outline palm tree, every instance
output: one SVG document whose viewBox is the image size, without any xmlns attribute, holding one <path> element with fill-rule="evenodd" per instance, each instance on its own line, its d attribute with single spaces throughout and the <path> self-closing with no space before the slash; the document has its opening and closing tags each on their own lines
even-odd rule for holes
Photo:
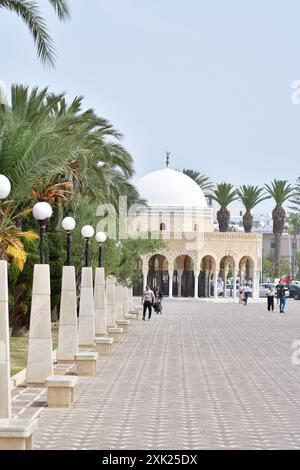
<svg viewBox="0 0 300 470">
<path fill-rule="evenodd" d="M 243 224 L 245 233 L 249 233 L 252 231 L 253 223 L 253 216 L 250 211 L 257 205 L 264 200 L 271 197 L 263 193 L 264 189 L 257 186 L 249 185 L 241 185 L 238 190 L 238 195 L 244 206 L 246 210 L 245 214 L 243 216 Z"/>
<path fill-rule="evenodd" d="M 207 176 L 197 171 L 189 169 L 183 169 L 182 172 L 183 173 L 188 176 L 195 181 L 204 192 L 213 188 L 213 184 Z"/>
<path fill-rule="evenodd" d="M 66 204 L 74 193 L 90 194 L 98 203 L 115 201 L 128 189 L 134 189 L 128 180 L 134 174 L 132 156 L 120 144 L 121 134 L 106 120 L 96 115 L 92 109 L 82 110 L 82 97 L 75 98 L 70 105 L 66 104 L 64 95 L 50 95 L 47 89 L 41 90 L 35 88 L 29 91 L 27 87 L 15 85 L 11 91 L 11 104 L 1 104 L 0 109 L 0 173 L 5 174 L 10 180 L 12 185 L 11 200 L 5 204 L 6 218 L 1 217 L 0 234 L 0 248 L 6 249 L 8 245 L 4 240 L 14 228 L 14 224 L 20 230 L 23 210 L 32 206 L 32 199 L 42 199 L 51 201 L 61 212 L 59 219 Z M 103 167 L 98 165 L 99 161 L 103 162 Z M 10 226 L 10 232 L 6 231 Z"/>
<path fill-rule="evenodd" d="M 237 191 L 231 183 L 224 182 L 217 185 L 212 195 L 212 199 L 214 200 L 221 206 L 217 213 L 217 218 L 220 232 L 226 232 L 229 230 L 230 212 L 227 207 L 231 202 L 235 201 L 238 197 Z"/>
<path fill-rule="evenodd" d="M 28 0 L 0 0 L 0 8 L 4 8 L 17 14 L 25 23 L 33 37 L 35 43 L 37 47 L 37 55 L 42 62 L 52 67 L 55 65 L 55 52 L 52 41 L 47 29 L 45 20 L 41 15 L 37 2 Z M 70 17 L 70 12 L 67 0 L 49 0 L 57 15 L 59 20 L 63 21 Z"/>
<path fill-rule="evenodd" d="M 294 235 L 293 236 L 293 243 L 292 254 L 293 252 L 292 261 L 292 278 L 294 278 L 297 265 L 296 261 L 297 243 L 297 235 L 299 234 L 300 230 L 300 216 L 296 214 L 290 214 L 288 218 L 289 232 Z"/>
<path fill-rule="evenodd" d="M 273 226 L 273 231 L 275 238 L 275 277 L 278 278 L 280 277 L 280 268 L 281 246 L 281 239 L 284 228 L 286 216 L 286 212 L 282 206 L 283 203 L 287 201 L 293 196 L 294 192 L 294 188 L 289 184 L 287 180 L 280 180 L 274 179 L 270 185 L 265 184 L 265 188 L 267 192 L 275 201 L 276 205 L 272 212 Z"/>
</svg>

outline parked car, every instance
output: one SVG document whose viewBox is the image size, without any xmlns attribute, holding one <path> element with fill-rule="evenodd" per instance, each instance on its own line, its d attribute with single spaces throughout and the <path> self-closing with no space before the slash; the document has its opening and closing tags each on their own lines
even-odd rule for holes
<svg viewBox="0 0 300 470">
<path fill-rule="evenodd" d="M 265 298 L 267 295 L 268 290 L 271 286 L 274 290 L 276 289 L 276 285 L 273 283 L 263 283 L 259 285 L 259 296 Z"/>
<path fill-rule="evenodd" d="M 300 286 L 296 284 L 290 284 L 289 287 L 289 296 L 294 299 L 296 300 L 300 300 Z"/>
</svg>

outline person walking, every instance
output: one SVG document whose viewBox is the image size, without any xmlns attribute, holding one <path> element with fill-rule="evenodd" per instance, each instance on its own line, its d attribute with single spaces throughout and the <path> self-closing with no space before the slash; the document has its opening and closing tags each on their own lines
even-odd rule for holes
<svg viewBox="0 0 300 470">
<path fill-rule="evenodd" d="M 243 290 L 244 294 L 244 305 L 246 306 L 248 302 L 248 298 L 250 294 L 250 288 L 248 284 L 249 283 L 246 283 Z"/>
<path fill-rule="evenodd" d="M 277 287 L 277 300 L 279 301 L 279 305 L 280 313 L 285 313 L 286 297 L 285 293 L 286 289 L 283 283 L 281 281 Z"/>
<path fill-rule="evenodd" d="M 267 294 L 267 307 L 268 311 L 274 311 L 274 297 L 275 295 L 274 288 L 271 287 L 271 285 L 268 289 Z"/>
<path fill-rule="evenodd" d="M 156 309 L 156 313 L 158 314 L 162 314 L 162 300 L 163 296 L 162 292 L 158 286 L 155 291 L 155 295 Z"/>
<path fill-rule="evenodd" d="M 141 303 L 143 306 L 143 316 L 142 320 L 145 321 L 146 321 L 146 312 L 148 308 L 148 322 L 151 318 L 152 310 L 152 306 L 155 299 L 154 293 L 153 292 L 148 285 L 147 285 L 142 297 L 141 302 Z"/>
<path fill-rule="evenodd" d="M 239 291 L 239 304 L 243 304 L 244 300 L 244 291 L 243 286 L 244 285 L 240 284 Z"/>
</svg>

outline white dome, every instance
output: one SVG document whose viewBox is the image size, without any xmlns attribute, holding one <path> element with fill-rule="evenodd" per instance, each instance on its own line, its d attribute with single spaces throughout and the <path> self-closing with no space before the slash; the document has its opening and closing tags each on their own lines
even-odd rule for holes
<svg viewBox="0 0 300 470">
<path fill-rule="evenodd" d="M 150 206 L 180 206 L 207 207 L 207 203 L 203 192 L 196 182 L 184 173 L 167 168 L 162 170 L 152 172 L 146 175 L 139 180 L 136 185 L 141 198 L 145 199 Z"/>
</svg>

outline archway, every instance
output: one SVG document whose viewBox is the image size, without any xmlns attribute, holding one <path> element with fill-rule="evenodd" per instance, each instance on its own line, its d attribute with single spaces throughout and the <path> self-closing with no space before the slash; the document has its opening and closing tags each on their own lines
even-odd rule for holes
<svg viewBox="0 0 300 470">
<path fill-rule="evenodd" d="M 226 297 L 231 297 L 235 296 L 236 292 L 236 286 L 232 286 L 235 278 L 234 273 L 236 268 L 234 259 L 229 255 L 225 255 L 220 262 L 220 270 L 218 278 L 218 287 L 217 289 L 218 295 Z"/>
<path fill-rule="evenodd" d="M 167 258 L 163 255 L 159 254 L 155 254 L 149 259 L 148 264 L 148 269 L 147 284 L 153 289 L 159 287 L 164 295 L 169 295 L 169 280 L 168 265 Z"/>
<path fill-rule="evenodd" d="M 216 262 L 212 255 L 207 255 L 202 258 L 200 266 L 200 271 L 198 279 L 198 297 L 208 297 L 213 296 L 214 292 L 213 279 L 213 273 L 216 267 Z"/>
<path fill-rule="evenodd" d="M 242 283 L 252 283 L 253 279 L 254 271 L 254 262 L 253 260 L 250 256 L 246 255 L 240 259 L 238 267 L 239 271 L 239 279 L 240 279 Z"/>
<path fill-rule="evenodd" d="M 180 255 L 175 259 L 174 266 L 173 289 L 173 296 L 184 297 L 194 297 L 194 265 L 193 261 L 191 257 L 187 255 Z"/>
<path fill-rule="evenodd" d="M 143 263 L 141 258 L 139 258 L 137 262 L 135 271 L 134 272 L 134 277 L 133 294 L 134 296 L 138 296 L 138 297 L 142 296 L 143 292 L 143 273 L 142 269 L 143 267 Z"/>
</svg>

